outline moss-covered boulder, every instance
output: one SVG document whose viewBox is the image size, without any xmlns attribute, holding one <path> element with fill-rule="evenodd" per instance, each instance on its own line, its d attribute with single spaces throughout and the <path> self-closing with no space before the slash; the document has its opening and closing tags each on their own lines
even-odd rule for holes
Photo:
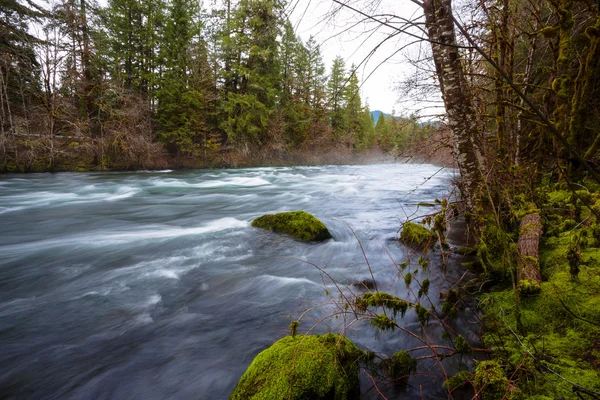
<svg viewBox="0 0 600 400">
<path fill-rule="evenodd" d="M 410 222 L 406 222 L 403 227 L 402 231 L 400 235 L 400 241 L 409 246 L 421 249 L 426 249 L 431 246 L 435 243 L 436 237 L 435 233 L 428 229 L 422 225 L 416 223 Z"/>
<path fill-rule="evenodd" d="M 359 370 L 358 359 L 364 354 L 352 342 L 344 337 L 330 333 L 326 335 L 299 335 L 285 337 L 257 355 L 238 383 L 229 400 L 246 399 L 260 400 L 283 399 L 333 399 L 337 400 L 359 398 Z"/>
<path fill-rule="evenodd" d="M 280 233 L 285 233 L 297 239 L 308 241 L 321 241 L 329 239 L 332 237 L 326 226 L 319 220 L 309 213 L 302 211 L 293 211 L 264 215 L 252 221 L 252 226 L 263 229 L 269 230 Z"/>
</svg>

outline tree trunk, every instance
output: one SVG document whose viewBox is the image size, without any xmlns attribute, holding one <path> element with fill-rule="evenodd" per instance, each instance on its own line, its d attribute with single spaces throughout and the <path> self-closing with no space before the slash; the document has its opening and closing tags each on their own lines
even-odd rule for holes
<svg viewBox="0 0 600 400">
<path fill-rule="evenodd" d="M 450 127 L 452 129 L 455 154 L 462 178 L 462 185 L 461 190 L 464 198 L 467 221 L 476 213 L 476 207 L 482 180 L 479 162 L 475 150 L 475 143 L 478 134 L 475 111 L 467 82 L 463 70 L 462 61 L 457 44 L 454 28 L 451 0 L 425 0 L 423 5 L 428 33 L 432 48 L 432 52 Z"/>
<path fill-rule="evenodd" d="M 542 227 L 540 214 L 527 214 L 521 222 L 518 243 L 518 256 L 517 279 L 519 291 L 526 294 L 536 293 L 540 291 L 541 277 L 539 263 L 539 242 L 542 232 Z"/>
</svg>

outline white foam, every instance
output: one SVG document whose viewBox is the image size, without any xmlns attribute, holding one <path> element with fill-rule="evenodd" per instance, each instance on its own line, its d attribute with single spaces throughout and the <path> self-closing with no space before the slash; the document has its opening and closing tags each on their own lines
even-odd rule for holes
<svg viewBox="0 0 600 400">
<path fill-rule="evenodd" d="M 118 189 L 117 193 L 104 199 L 104 200 L 109 201 L 116 201 L 132 197 L 140 191 L 138 190 L 128 186 L 123 186 Z"/>
<path fill-rule="evenodd" d="M 3 214 L 16 211 L 23 209 L 25 208 L 23 207 L 0 207 L 0 215 Z"/>
<path fill-rule="evenodd" d="M 118 243 L 149 239 L 166 239 L 184 236 L 198 235 L 217 232 L 235 228 L 244 228 L 249 226 L 249 222 L 236 219 L 232 217 L 227 217 L 210 222 L 204 226 L 191 228 L 163 228 L 155 230 L 124 233 L 106 234 L 101 235 L 96 239 L 101 241 L 106 237 L 107 242 L 114 242 Z M 95 240 L 89 238 L 85 240 Z"/>
<path fill-rule="evenodd" d="M 177 271 L 166 269 L 160 269 L 153 272 L 146 274 L 146 276 L 152 276 L 170 279 L 177 280 L 179 280 L 179 275 Z"/>
<path fill-rule="evenodd" d="M 259 177 L 236 177 L 226 180 L 218 180 L 205 182 L 193 185 L 193 186 L 198 187 L 209 188 L 225 186 L 233 186 L 254 187 L 268 185 L 272 184 L 268 181 Z"/>
<path fill-rule="evenodd" d="M 270 275 L 263 275 L 258 278 L 264 280 L 270 283 L 278 285 L 291 285 L 304 284 L 319 285 L 313 282 L 308 279 L 304 278 L 282 277 Z"/>
<path fill-rule="evenodd" d="M 148 298 L 144 304 L 144 306 L 148 307 L 152 307 L 162 301 L 162 297 L 158 294 L 153 294 Z"/>
<path fill-rule="evenodd" d="M 146 325 L 154 322 L 153 318 L 151 317 L 149 313 L 144 313 L 137 315 L 135 318 L 135 325 Z"/>
</svg>

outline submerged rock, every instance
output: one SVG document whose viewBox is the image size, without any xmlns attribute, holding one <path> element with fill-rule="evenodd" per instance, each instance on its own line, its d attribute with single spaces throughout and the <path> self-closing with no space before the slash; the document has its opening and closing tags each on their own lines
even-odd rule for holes
<svg viewBox="0 0 600 400">
<path fill-rule="evenodd" d="M 416 223 L 410 222 L 406 222 L 403 227 L 400 237 L 400 241 L 409 246 L 412 246 L 421 249 L 425 249 L 429 247 L 435 243 L 436 236 L 433 232 L 422 225 Z"/>
<path fill-rule="evenodd" d="M 293 211 L 291 212 L 285 212 L 274 214 L 269 214 L 259 217 L 252 221 L 252 226 L 263 229 L 275 232 L 288 234 L 293 237 L 301 240 L 310 241 L 322 241 L 332 238 L 331 234 L 323 223 L 312 215 L 303 211 Z"/>
<path fill-rule="evenodd" d="M 284 337 L 258 355 L 241 378 L 229 399 L 231 400 L 244 399 L 316 399 L 333 399 L 337 400 L 358 398 L 360 393 L 359 386 L 359 370 L 358 359 L 364 354 L 352 342 L 344 337 L 330 333 L 326 335 L 300 335 Z"/>
<path fill-rule="evenodd" d="M 376 284 L 375 280 L 368 278 L 367 278 L 360 281 L 353 282 L 352 285 L 362 290 L 371 290 L 376 289 Z"/>
</svg>

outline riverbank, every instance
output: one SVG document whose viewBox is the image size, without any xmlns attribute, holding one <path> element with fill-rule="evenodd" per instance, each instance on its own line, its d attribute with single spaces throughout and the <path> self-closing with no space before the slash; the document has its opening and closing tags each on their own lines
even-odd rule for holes
<svg viewBox="0 0 600 400">
<path fill-rule="evenodd" d="M 585 182 L 574 192 L 554 184 L 538 187 L 538 200 L 534 206 L 542 216 L 543 232 L 540 243 L 539 264 L 542 280 L 539 292 L 517 289 L 514 278 L 518 257 L 515 252 L 517 239 L 520 233 L 518 229 L 506 230 L 497 229 L 493 238 L 489 236 L 479 246 L 479 273 L 493 285 L 479 298 L 485 329 L 482 342 L 494 351 L 493 359 L 500 378 L 495 383 L 490 381 L 490 391 L 500 398 L 511 391 L 511 398 L 543 399 L 600 398 L 600 228 L 598 214 L 600 210 L 600 194 L 595 186 Z M 483 253 L 484 245 L 490 246 Z M 471 383 L 466 378 L 464 384 Z"/>
<path fill-rule="evenodd" d="M 390 151 L 382 151 L 377 145 L 370 149 L 358 151 L 347 146 L 328 142 L 321 145 L 314 144 L 291 150 L 280 148 L 260 148 L 234 149 L 220 146 L 179 155 L 170 154 L 163 145 L 149 140 L 134 140 L 126 137 L 116 140 L 95 139 L 83 137 L 73 137 L 34 135 L 20 137 L 19 143 L 0 167 L 0 173 L 75 172 L 156 170 L 210 169 L 264 167 L 308 165 L 355 165 L 382 164 L 398 162 L 426 163 L 451 168 L 456 168 L 450 144 L 450 131 L 443 127 L 424 137 L 408 137 L 402 148 L 395 148 Z"/>
</svg>

